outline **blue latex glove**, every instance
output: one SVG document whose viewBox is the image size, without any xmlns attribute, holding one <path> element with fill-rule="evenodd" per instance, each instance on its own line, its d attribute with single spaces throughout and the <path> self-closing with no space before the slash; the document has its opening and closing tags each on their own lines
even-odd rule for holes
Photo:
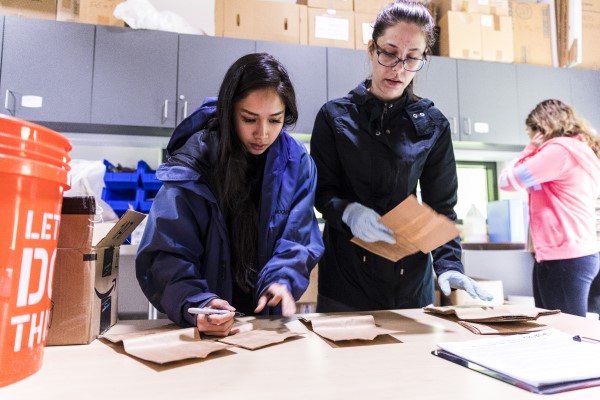
<svg viewBox="0 0 600 400">
<path fill-rule="evenodd" d="M 383 241 L 392 244 L 396 242 L 392 235 L 393 231 L 379 221 L 380 215 L 373 210 L 358 203 L 350 203 L 345 209 L 342 216 L 342 220 L 349 226 L 353 234 L 353 235 L 366 242 L 370 242 Z"/>
<path fill-rule="evenodd" d="M 451 288 L 465 290 L 473 299 L 478 298 L 485 301 L 489 301 L 493 299 L 492 295 L 474 281 L 462 273 L 455 271 L 446 271 L 439 276 L 437 280 L 441 290 L 446 296 L 450 295 Z"/>
</svg>

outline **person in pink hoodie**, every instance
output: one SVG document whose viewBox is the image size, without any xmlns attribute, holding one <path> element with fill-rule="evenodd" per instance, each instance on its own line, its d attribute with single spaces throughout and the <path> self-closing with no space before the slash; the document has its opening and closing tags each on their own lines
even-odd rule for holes
<svg viewBox="0 0 600 400">
<path fill-rule="evenodd" d="M 502 172 L 499 181 L 500 188 L 507 191 L 528 190 L 530 226 L 535 259 L 533 271 L 533 291 L 536 307 L 548 309 L 559 309 L 563 312 L 581 316 L 586 316 L 591 283 L 598 274 L 600 268 L 599 249 L 595 228 L 595 204 L 600 192 L 600 140 L 570 106 L 559 100 L 550 99 L 540 102 L 528 115 L 526 122 L 530 143 Z"/>
</svg>

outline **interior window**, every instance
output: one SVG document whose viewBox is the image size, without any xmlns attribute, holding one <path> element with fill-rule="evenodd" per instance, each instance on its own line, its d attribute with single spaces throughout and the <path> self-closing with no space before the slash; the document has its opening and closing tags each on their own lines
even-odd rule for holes
<svg viewBox="0 0 600 400">
<path fill-rule="evenodd" d="M 498 200 L 497 171 L 496 162 L 461 161 L 457 161 L 458 189 L 458 201 L 455 210 L 457 214 L 457 218 L 462 222 L 472 204 L 487 218 L 487 202 Z"/>
</svg>

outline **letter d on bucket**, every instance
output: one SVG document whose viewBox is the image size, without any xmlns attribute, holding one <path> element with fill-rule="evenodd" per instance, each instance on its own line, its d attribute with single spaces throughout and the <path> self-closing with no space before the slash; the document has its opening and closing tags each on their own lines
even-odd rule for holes
<svg viewBox="0 0 600 400">
<path fill-rule="evenodd" d="M 69 187 L 69 166 L 71 145 L 67 138 L 47 128 L 14 118 L 0 115 L 0 337 L 0 387 L 16 382 L 41 369 L 48 324 L 51 317 L 51 301 L 52 283 L 63 194 Z"/>
</svg>

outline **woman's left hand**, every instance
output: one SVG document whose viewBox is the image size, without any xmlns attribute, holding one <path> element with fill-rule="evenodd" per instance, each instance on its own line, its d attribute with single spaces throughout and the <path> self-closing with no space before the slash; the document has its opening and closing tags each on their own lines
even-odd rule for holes
<svg viewBox="0 0 600 400">
<path fill-rule="evenodd" d="M 289 316 L 296 313 L 296 306 L 295 301 L 292 295 L 289 291 L 286 285 L 275 283 L 270 286 L 263 293 L 258 300 L 258 304 L 254 312 L 258 313 L 262 311 L 266 305 L 271 306 L 275 306 L 281 303 L 282 315 L 285 316 Z"/>
</svg>

